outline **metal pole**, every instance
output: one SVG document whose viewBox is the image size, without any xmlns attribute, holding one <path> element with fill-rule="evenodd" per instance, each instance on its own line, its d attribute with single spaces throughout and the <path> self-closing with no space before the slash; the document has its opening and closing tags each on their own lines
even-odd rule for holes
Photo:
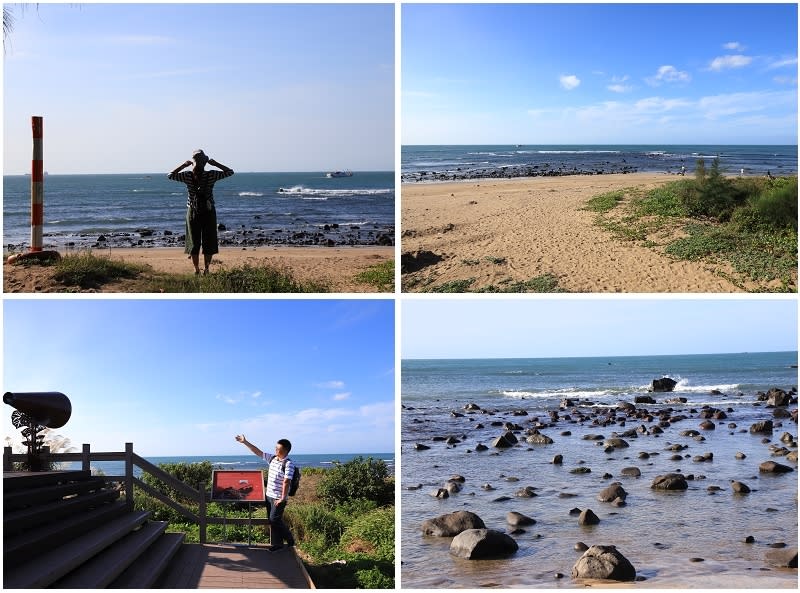
<svg viewBox="0 0 800 593">
<path fill-rule="evenodd" d="M 32 160 L 31 185 L 31 252 L 42 252 L 43 244 L 43 186 L 44 182 L 43 157 L 43 118 L 39 116 L 32 116 L 33 155 Z"/>
</svg>

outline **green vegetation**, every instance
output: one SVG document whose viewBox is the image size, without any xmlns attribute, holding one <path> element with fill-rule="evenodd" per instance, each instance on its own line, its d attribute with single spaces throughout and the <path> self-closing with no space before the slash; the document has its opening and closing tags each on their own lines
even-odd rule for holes
<svg viewBox="0 0 800 593">
<path fill-rule="evenodd" d="M 356 281 L 372 285 L 382 292 L 393 291 L 394 287 L 395 273 L 394 259 L 390 259 L 379 264 L 372 266 L 355 277 Z"/>
<path fill-rule="evenodd" d="M 67 286 L 77 286 L 83 289 L 100 288 L 103 284 L 122 279 L 131 279 L 135 278 L 145 271 L 146 267 L 127 263 L 93 255 L 89 253 L 79 253 L 72 255 L 66 255 L 55 263 L 53 279 Z"/>
<path fill-rule="evenodd" d="M 437 293 L 463 293 L 467 292 L 480 293 L 556 293 L 567 292 L 562 288 L 558 286 L 558 279 L 554 274 L 546 273 L 526 281 L 514 281 L 509 278 L 499 281 L 497 285 L 493 284 L 475 289 L 473 285 L 477 279 L 454 280 L 427 289 L 426 292 Z"/>
<path fill-rule="evenodd" d="M 327 286 L 313 282 L 300 282 L 294 279 L 290 272 L 266 265 L 257 267 L 246 265 L 236 268 L 219 270 L 207 275 L 164 275 L 152 280 L 152 292 L 185 293 L 305 293 L 328 292 Z"/>
<path fill-rule="evenodd" d="M 630 189 L 599 195 L 589 201 L 585 209 L 598 213 L 596 223 L 623 240 L 639 241 L 648 247 L 662 250 L 666 254 L 678 259 L 699 261 L 718 266 L 720 274 L 738 286 L 753 291 L 775 291 L 792 292 L 797 290 L 797 216 L 798 190 L 797 177 L 772 178 L 768 177 L 730 178 L 723 176 L 717 158 L 709 169 L 701 159 L 697 163 L 695 178 L 678 180 L 649 191 Z M 733 274 L 724 270 L 728 265 Z"/>
<path fill-rule="evenodd" d="M 332 469 L 303 468 L 303 478 L 296 496 L 291 498 L 284 516 L 297 542 L 297 548 L 315 585 L 320 588 L 394 588 L 394 518 L 394 482 L 384 461 L 358 457 L 348 462 L 335 465 Z M 188 542 L 199 542 L 199 527 L 168 506 L 138 490 L 135 494 L 135 508 L 152 511 L 155 519 L 170 522 L 170 531 L 184 531 Z M 189 485 L 210 484 L 213 468 L 210 462 L 189 464 L 161 464 L 161 468 Z M 237 503 L 207 503 L 208 517 L 248 517 L 248 505 Z M 151 475 L 143 474 L 142 480 L 192 511 L 197 512 L 197 501 L 190 500 Z M 226 541 L 248 542 L 248 526 L 228 524 L 225 529 Z M 268 528 L 254 527 L 250 535 L 254 544 L 268 544 Z M 207 541 L 222 541 L 223 525 L 207 525 Z M 266 509 L 264 505 L 253 509 L 253 518 L 266 518 Z"/>
</svg>

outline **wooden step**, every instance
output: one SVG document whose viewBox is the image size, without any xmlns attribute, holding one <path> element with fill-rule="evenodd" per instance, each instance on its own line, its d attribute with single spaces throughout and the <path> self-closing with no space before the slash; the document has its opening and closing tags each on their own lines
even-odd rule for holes
<svg viewBox="0 0 800 593">
<path fill-rule="evenodd" d="M 20 566 L 11 569 L 4 564 L 4 575 L 3 588 L 33 588 L 46 587 L 72 571 L 100 552 L 128 534 L 146 521 L 149 515 L 146 510 L 127 514 L 113 520 L 107 524 L 73 540 L 30 561 Z"/>
<path fill-rule="evenodd" d="M 3 481 L 3 492 L 6 493 L 21 490 L 48 486 L 71 481 L 78 481 L 87 479 L 91 477 L 91 471 L 75 470 L 72 471 L 30 472 L 4 472 Z"/>
<path fill-rule="evenodd" d="M 185 538 L 185 533 L 165 533 L 161 538 L 138 558 L 134 564 L 129 567 L 116 579 L 107 588 L 142 589 L 150 589 L 168 566 L 181 547 Z"/>
<path fill-rule="evenodd" d="M 29 560 L 34 556 L 47 552 L 73 540 L 78 537 L 128 512 L 126 503 L 122 501 L 115 501 L 84 513 L 80 513 L 50 525 L 43 525 L 23 532 L 12 537 L 7 537 L 4 533 L 3 552 L 4 566 L 14 566 Z"/>
<path fill-rule="evenodd" d="M 119 498 L 119 490 L 108 489 L 56 501 L 41 505 L 5 513 L 3 519 L 3 526 L 4 536 L 14 534 L 43 524 L 52 523 L 61 519 L 110 502 Z"/>
<path fill-rule="evenodd" d="M 50 586 L 54 588 L 85 589 L 105 588 L 128 568 L 163 535 L 167 527 L 168 522 L 148 521 L 140 527 L 101 552 L 61 579 Z"/>
<path fill-rule="evenodd" d="M 21 490 L 9 493 L 4 493 L 3 505 L 4 513 L 15 510 L 64 498 L 68 496 L 99 490 L 107 486 L 105 478 L 99 476 L 80 481 L 68 482 L 51 486 L 47 486 L 29 490 Z"/>
</svg>

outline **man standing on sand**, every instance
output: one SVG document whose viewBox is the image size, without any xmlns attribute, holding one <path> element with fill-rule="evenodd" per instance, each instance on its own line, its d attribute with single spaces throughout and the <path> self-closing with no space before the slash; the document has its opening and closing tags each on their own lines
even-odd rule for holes
<svg viewBox="0 0 800 593">
<path fill-rule="evenodd" d="M 199 274 L 199 253 L 202 246 L 204 256 L 204 274 L 208 273 L 213 254 L 218 253 L 218 245 L 216 213 L 213 195 L 214 182 L 234 174 L 233 170 L 206 156 L 202 149 L 193 152 L 192 158 L 179 166 L 168 175 L 169 179 L 185 183 L 188 189 L 186 224 L 186 243 L 185 252 L 190 255 L 195 268 L 195 274 Z M 206 163 L 222 170 L 205 170 Z M 180 172 L 190 165 L 194 168 L 188 172 Z"/>
<path fill-rule="evenodd" d="M 291 443 L 286 439 L 278 440 L 275 447 L 275 455 L 266 453 L 248 441 L 244 435 L 235 435 L 236 441 L 242 443 L 255 454 L 269 463 L 269 468 L 266 491 L 270 526 L 270 551 L 277 551 L 283 549 L 285 540 L 287 546 L 294 546 L 295 542 L 292 534 L 283 520 L 283 515 L 292 478 L 295 471 L 294 462 L 286 457 L 291 449 Z"/>
</svg>

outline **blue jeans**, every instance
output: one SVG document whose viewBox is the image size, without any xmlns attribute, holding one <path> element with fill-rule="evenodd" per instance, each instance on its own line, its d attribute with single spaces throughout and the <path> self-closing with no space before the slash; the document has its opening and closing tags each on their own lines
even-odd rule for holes
<svg viewBox="0 0 800 593">
<path fill-rule="evenodd" d="M 267 497 L 269 513 L 270 529 L 270 545 L 282 546 L 285 541 L 287 545 L 294 545 L 295 541 L 288 527 L 283 520 L 283 515 L 286 505 L 286 501 L 279 503 L 278 499 Z"/>
</svg>

